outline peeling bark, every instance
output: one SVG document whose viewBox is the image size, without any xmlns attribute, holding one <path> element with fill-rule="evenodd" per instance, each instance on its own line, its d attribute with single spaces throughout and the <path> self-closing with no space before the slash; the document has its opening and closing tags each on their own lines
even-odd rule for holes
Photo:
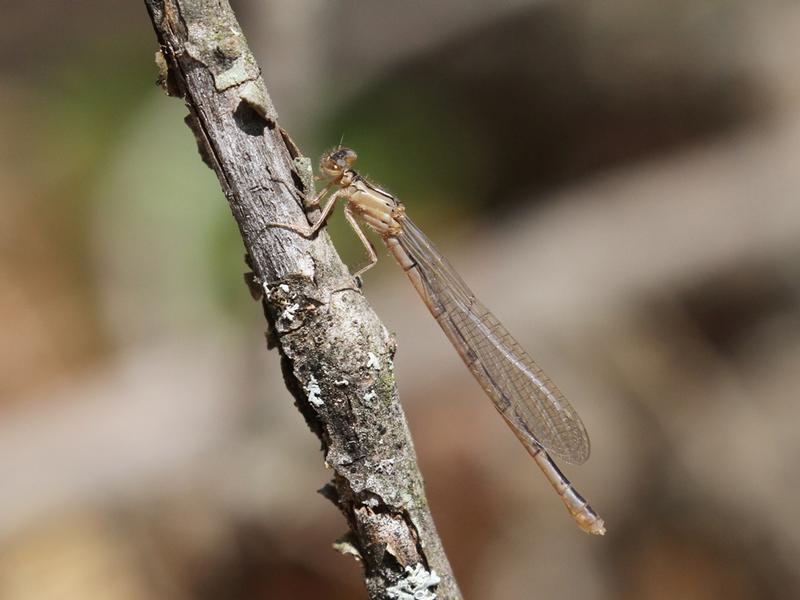
<svg viewBox="0 0 800 600">
<path fill-rule="evenodd" d="M 183 98 L 189 110 L 187 121 L 197 140 L 201 157 L 217 174 L 243 239 L 251 272 L 247 278 L 252 292 L 262 301 L 273 345 L 279 350 L 285 382 L 310 429 L 320 438 L 325 459 L 335 475 L 322 491 L 343 513 L 351 530 L 334 547 L 362 561 L 370 598 L 403 597 L 409 590 L 420 597 L 461 598 L 430 514 L 405 417 L 400 406 L 393 371 L 394 340 L 372 311 L 323 231 L 311 241 L 285 229 L 264 227 L 269 221 L 305 225 L 319 213 L 303 210 L 305 199 L 313 193 L 308 162 L 281 127 L 258 68 L 229 4 L 223 0 L 145 0 L 161 47 L 156 59 L 160 84 L 167 93 Z"/>
</svg>

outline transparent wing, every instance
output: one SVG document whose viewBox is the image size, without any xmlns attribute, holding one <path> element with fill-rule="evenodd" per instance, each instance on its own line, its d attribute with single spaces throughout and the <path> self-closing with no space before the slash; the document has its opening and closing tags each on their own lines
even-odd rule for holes
<svg viewBox="0 0 800 600">
<path fill-rule="evenodd" d="M 574 464 L 581 464 L 589 458 L 590 444 L 584 425 L 576 412 L 558 389 L 490 311 L 479 302 L 454 270 L 428 239 L 406 216 L 403 221 L 403 233 L 397 237 L 400 245 L 416 263 L 427 295 L 426 301 L 431 311 L 473 374 L 524 445 L 540 446 L 559 458 Z"/>
</svg>

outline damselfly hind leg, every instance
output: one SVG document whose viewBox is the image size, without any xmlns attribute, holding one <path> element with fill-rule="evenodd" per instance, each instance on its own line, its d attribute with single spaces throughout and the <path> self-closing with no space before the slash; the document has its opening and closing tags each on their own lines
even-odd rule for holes
<svg viewBox="0 0 800 600">
<path fill-rule="evenodd" d="M 370 262 L 352 275 L 357 280 L 359 288 L 361 288 L 361 276 L 370 269 L 377 263 L 378 259 L 375 249 L 368 239 L 355 218 L 349 205 L 345 207 L 345 218 L 353 229 L 367 252 Z"/>
</svg>

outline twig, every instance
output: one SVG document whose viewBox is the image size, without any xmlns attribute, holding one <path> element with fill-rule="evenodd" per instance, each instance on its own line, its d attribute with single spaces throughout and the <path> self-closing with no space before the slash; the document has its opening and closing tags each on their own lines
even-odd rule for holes
<svg viewBox="0 0 800 600">
<path fill-rule="evenodd" d="M 415 597 L 461 598 L 432 520 L 405 417 L 400 406 L 393 373 L 394 342 L 357 288 L 324 232 L 311 241 L 284 229 L 264 227 L 267 222 L 309 224 L 302 203 L 313 191 L 308 162 L 277 123 L 277 116 L 253 57 L 227 0 L 145 0 L 161 47 L 157 55 L 162 85 L 170 94 L 183 97 L 189 110 L 187 121 L 196 136 L 203 160 L 215 170 L 240 230 L 247 253 L 251 287 L 262 300 L 273 341 L 280 353 L 285 381 L 309 427 L 321 440 L 326 464 L 333 469 L 333 479 L 321 492 L 340 508 L 347 520 L 351 531 L 334 545 L 341 551 L 362 560 L 370 598 Z"/>
</svg>

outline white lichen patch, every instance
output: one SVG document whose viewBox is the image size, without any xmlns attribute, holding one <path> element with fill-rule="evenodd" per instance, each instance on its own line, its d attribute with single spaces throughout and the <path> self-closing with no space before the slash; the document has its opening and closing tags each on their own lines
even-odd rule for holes
<svg viewBox="0 0 800 600">
<path fill-rule="evenodd" d="M 297 259 L 297 274 L 304 276 L 309 280 L 315 280 L 315 265 L 314 258 L 309 255 L 304 255 Z"/>
<path fill-rule="evenodd" d="M 344 379 L 334 381 L 334 385 L 341 387 L 345 387 L 349 385 L 349 381 L 348 380 L 343 378 Z"/>
<path fill-rule="evenodd" d="M 367 403 L 371 402 L 377 398 L 377 393 L 373 390 L 372 390 L 368 392 L 363 396 L 363 400 Z"/>
<path fill-rule="evenodd" d="M 297 311 L 300 309 L 300 305 L 298 303 L 294 303 L 287 307 L 286 307 L 281 315 L 281 319 L 282 319 L 290 323 L 295 319 Z"/>
<path fill-rule="evenodd" d="M 396 583 L 397 584 L 386 589 L 387 597 L 391 599 L 402 600 L 435 600 L 437 597 L 436 593 L 431 589 L 438 585 L 441 580 L 434 570 L 429 571 L 420 563 L 405 568 L 406 575 Z"/>
<path fill-rule="evenodd" d="M 306 208 L 316 208 L 307 201 L 313 198 L 315 194 L 313 166 L 311 159 L 304 156 L 298 156 L 293 159 L 293 164 L 301 180 L 306 196 Z"/>
<path fill-rule="evenodd" d="M 344 555 L 354 557 L 358 561 L 364 560 L 360 552 L 355 545 L 345 538 L 341 538 L 335 542 L 334 541 L 333 547 L 334 549 Z"/>
<path fill-rule="evenodd" d="M 258 65 L 247 47 L 242 34 L 237 27 L 232 26 L 235 21 L 234 15 L 225 13 L 213 19 L 191 18 L 187 20 L 188 38 L 185 47 L 188 54 L 209 68 L 214 78 L 215 88 L 221 92 L 232 87 L 258 78 L 260 74 Z"/>
<path fill-rule="evenodd" d="M 238 57 L 228 69 L 217 74 L 214 79 L 216 91 L 223 91 L 229 88 L 251 80 L 253 74 L 248 69 L 244 57 Z"/>
<path fill-rule="evenodd" d="M 376 370 L 380 370 L 380 361 L 376 355 L 372 352 L 369 352 L 368 355 L 367 367 Z"/>
<path fill-rule="evenodd" d="M 308 382 L 305 387 L 308 396 L 308 400 L 314 407 L 320 407 L 324 405 L 324 402 L 321 396 L 321 389 L 317 381 L 313 375 L 311 375 Z"/>
<path fill-rule="evenodd" d="M 278 287 L 281 291 L 287 294 L 290 292 L 290 289 L 288 285 L 284 283 L 283 283 L 278 286 Z"/>
<path fill-rule="evenodd" d="M 277 113 L 264 87 L 263 81 L 259 79 L 248 81 L 242 84 L 238 92 L 240 98 L 244 101 L 258 114 L 263 118 L 269 121 L 276 121 L 278 117 Z"/>
<path fill-rule="evenodd" d="M 383 459 L 377 463 L 374 467 L 377 473 L 386 474 L 391 473 L 395 471 L 395 459 Z M 379 444 L 383 444 L 383 440 L 379 440 Z"/>
</svg>

